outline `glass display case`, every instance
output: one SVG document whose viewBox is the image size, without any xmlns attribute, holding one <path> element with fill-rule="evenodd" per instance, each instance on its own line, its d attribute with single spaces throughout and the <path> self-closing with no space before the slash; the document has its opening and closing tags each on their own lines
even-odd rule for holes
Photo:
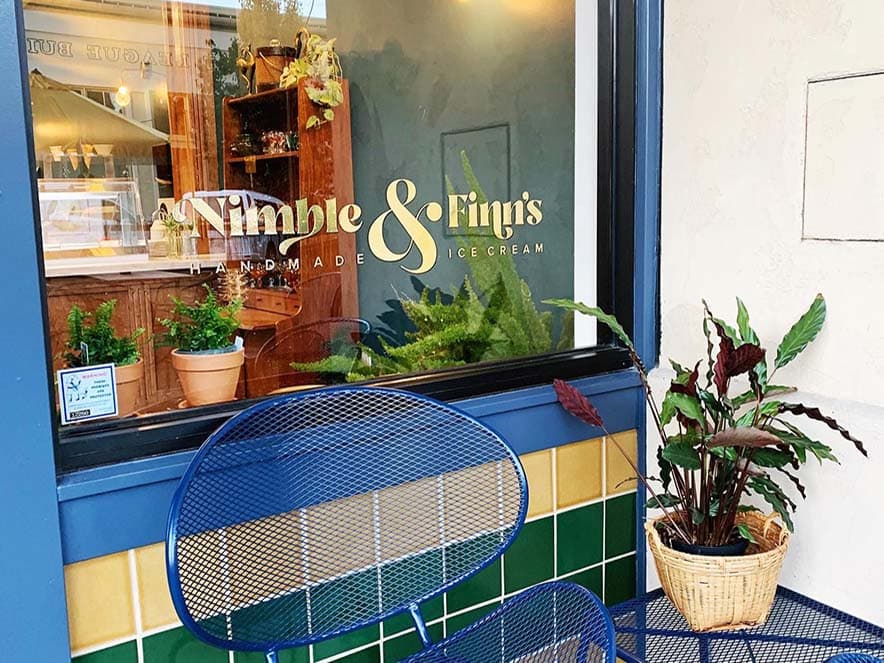
<svg viewBox="0 0 884 663">
<path fill-rule="evenodd" d="M 123 257 L 128 260 L 147 260 L 147 245 L 145 237 L 144 222 L 136 181 L 129 179 L 40 179 L 38 185 L 43 247 L 47 267 L 55 260 L 93 260 L 97 258 Z"/>
</svg>

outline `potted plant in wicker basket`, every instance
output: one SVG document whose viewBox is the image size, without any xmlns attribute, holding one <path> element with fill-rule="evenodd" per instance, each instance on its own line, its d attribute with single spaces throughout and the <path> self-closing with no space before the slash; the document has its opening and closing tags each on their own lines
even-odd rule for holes
<svg viewBox="0 0 884 663">
<path fill-rule="evenodd" d="M 205 285 L 207 292 L 205 300 L 189 305 L 173 297 L 173 317 L 158 320 L 167 330 L 159 342 L 173 347 L 172 360 L 188 404 L 192 406 L 221 402 L 234 398 L 244 357 L 244 349 L 235 343 L 235 333 L 239 325 L 236 315 L 242 307 L 242 300 L 235 300 L 226 305 L 221 305 L 210 287 Z"/>
<path fill-rule="evenodd" d="M 94 311 L 85 311 L 74 304 L 67 317 L 68 337 L 62 357 L 68 367 L 91 366 L 105 364 L 114 364 L 114 375 L 117 391 L 118 414 L 123 417 L 135 411 L 144 372 L 144 365 L 137 346 L 137 339 L 144 333 L 144 329 L 139 328 L 127 335 L 118 335 L 111 322 L 117 301 L 113 299 L 100 303 Z"/>
<path fill-rule="evenodd" d="M 707 343 L 706 357 L 689 367 L 671 361 L 675 375 L 659 406 L 650 386 L 645 367 L 618 320 L 598 309 L 568 300 L 548 300 L 552 304 L 595 317 L 610 328 L 626 346 L 641 379 L 652 419 L 661 441 L 657 451 L 660 478 L 648 478 L 633 468 L 651 496 L 646 506 L 661 513 L 645 523 L 646 536 L 665 592 L 695 631 L 748 627 L 764 623 L 770 610 L 793 525 L 791 515 L 797 506 L 780 482 L 790 482 L 803 498 L 806 491 L 795 472 L 810 458 L 838 462 L 831 447 L 803 432 L 797 425 L 806 417 L 826 425 L 867 456 L 862 443 L 819 409 L 785 399 L 795 389 L 773 383 L 777 371 L 791 362 L 818 335 L 826 316 L 825 300 L 819 294 L 806 312 L 782 338 L 771 366 L 743 303 L 738 298 L 736 327 L 713 315 L 704 301 L 703 329 Z M 574 387 L 556 380 L 555 387 L 559 400 L 567 411 L 608 434 L 597 410 Z M 774 511 L 768 518 L 743 498 L 752 495 L 765 501 Z M 743 382 L 738 394 L 729 392 L 739 382 Z"/>
</svg>

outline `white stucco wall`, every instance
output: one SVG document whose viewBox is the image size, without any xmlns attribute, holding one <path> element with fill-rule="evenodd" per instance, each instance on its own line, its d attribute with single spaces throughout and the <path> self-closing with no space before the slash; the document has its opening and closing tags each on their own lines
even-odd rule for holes
<svg viewBox="0 0 884 663">
<path fill-rule="evenodd" d="M 782 578 L 783 584 L 878 623 L 884 623 L 881 510 L 884 505 L 884 307 L 880 303 L 884 277 L 884 243 L 801 241 L 807 80 L 827 75 L 884 70 L 881 28 L 884 24 L 884 5 L 878 0 L 669 0 L 665 6 L 661 277 L 662 357 L 690 363 L 704 355 L 700 299 L 705 297 L 716 314 L 734 320 L 736 294 L 747 303 L 755 327 L 773 358 L 779 339 L 819 291 L 827 297 L 829 317 L 815 344 L 777 376 L 777 383 L 799 384 L 805 393 L 795 396 L 836 413 L 840 421 L 866 442 L 871 458 L 865 462 L 847 442 L 828 436 L 844 464 L 840 467 L 808 465 L 803 475 L 810 498 L 799 505 L 795 535 Z M 883 145 L 869 145 L 869 155 L 856 153 L 859 164 L 876 165 Z M 665 371 L 658 369 L 656 381 L 665 385 Z M 657 581 L 651 568 L 648 582 Z"/>
</svg>

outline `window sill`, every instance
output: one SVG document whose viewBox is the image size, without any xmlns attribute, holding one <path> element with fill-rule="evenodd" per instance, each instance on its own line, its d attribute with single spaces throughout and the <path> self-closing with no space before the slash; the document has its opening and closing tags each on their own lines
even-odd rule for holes
<svg viewBox="0 0 884 663">
<path fill-rule="evenodd" d="M 157 542 L 163 540 L 167 512 L 174 489 L 196 450 L 183 451 L 71 472 L 59 477 L 58 490 L 64 561 L 68 563 Z M 513 391 L 484 395 L 456 401 L 456 405 L 498 431 L 521 454 L 598 436 L 600 432 L 590 428 L 565 413 L 557 404 L 554 390 L 548 384 Z M 640 379 L 632 368 L 572 381 L 604 413 L 609 429 L 616 432 L 636 427 L 641 405 Z"/>
</svg>

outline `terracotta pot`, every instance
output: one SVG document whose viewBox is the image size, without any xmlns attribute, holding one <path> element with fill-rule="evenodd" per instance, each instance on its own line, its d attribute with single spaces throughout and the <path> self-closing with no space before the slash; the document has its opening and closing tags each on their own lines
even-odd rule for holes
<svg viewBox="0 0 884 663">
<path fill-rule="evenodd" d="M 244 350 L 240 348 L 229 352 L 209 353 L 191 353 L 174 350 L 172 354 L 172 363 L 177 373 L 189 406 L 196 406 L 232 400 L 235 395 L 241 368 L 244 362 Z"/>
<path fill-rule="evenodd" d="M 118 408 L 118 416 L 126 416 L 130 414 L 136 409 L 140 388 L 140 383 L 144 374 L 144 364 L 143 359 L 139 359 L 136 363 L 122 366 L 116 365 L 114 371 L 117 390 Z"/>
</svg>

